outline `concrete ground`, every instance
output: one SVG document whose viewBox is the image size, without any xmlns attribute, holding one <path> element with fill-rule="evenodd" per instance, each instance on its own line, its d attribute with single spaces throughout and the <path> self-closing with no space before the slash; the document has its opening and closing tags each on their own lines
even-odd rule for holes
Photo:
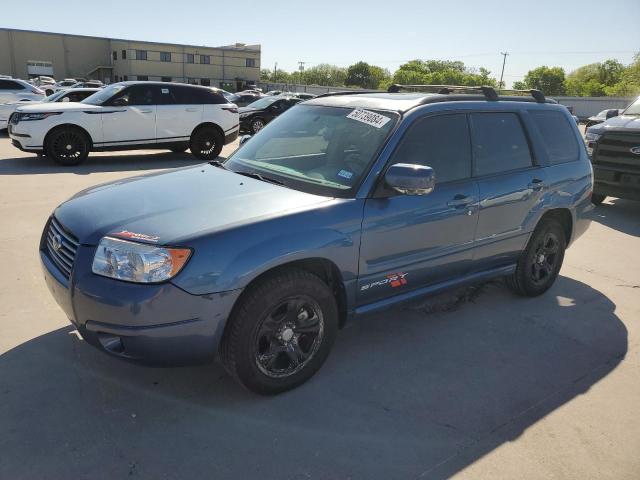
<svg viewBox="0 0 640 480">
<path fill-rule="evenodd" d="M 328 362 L 311 381 L 298 389 L 276 397 L 257 397 L 236 386 L 217 364 L 185 368 L 153 368 L 122 362 L 85 345 L 52 299 L 41 278 L 37 249 L 40 232 L 52 209 L 80 189 L 114 179 L 197 163 L 189 154 L 138 152 L 93 155 L 82 167 L 63 168 L 12 148 L 7 138 L 0 136 L 0 341 L 0 479 L 143 478 L 156 479 L 402 479 L 455 477 L 473 479 L 640 479 L 640 203 L 611 199 L 595 210 L 591 229 L 568 251 L 560 277 L 550 292 L 536 299 L 518 298 L 498 281 L 372 316 L 343 329 Z"/>
</svg>

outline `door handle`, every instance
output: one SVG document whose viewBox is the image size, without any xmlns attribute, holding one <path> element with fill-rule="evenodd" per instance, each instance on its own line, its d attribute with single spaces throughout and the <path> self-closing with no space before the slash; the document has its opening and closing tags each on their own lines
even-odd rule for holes
<svg viewBox="0 0 640 480">
<path fill-rule="evenodd" d="M 452 200 L 451 200 L 446 204 L 450 207 L 458 208 L 462 208 L 467 206 L 473 202 L 473 198 L 463 195 L 460 194 L 455 196 Z"/>
<path fill-rule="evenodd" d="M 140 110 L 140 113 L 152 113 L 152 110 Z"/>
<path fill-rule="evenodd" d="M 196 112 L 199 110 L 196 108 L 186 108 L 185 110 L 188 112 Z"/>
<path fill-rule="evenodd" d="M 529 188 L 536 191 L 542 190 L 544 188 L 544 184 L 543 180 L 535 178 L 528 185 Z"/>
</svg>

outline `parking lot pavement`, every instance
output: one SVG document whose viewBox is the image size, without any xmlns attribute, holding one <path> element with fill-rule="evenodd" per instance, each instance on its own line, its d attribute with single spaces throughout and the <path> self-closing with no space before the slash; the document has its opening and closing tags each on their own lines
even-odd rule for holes
<svg viewBox="0 0 640 480">
<path fill-rule="evenodd" d="M 94 478 L 339 479 L 471 478 L 638 479 L 640 464 L 640 204 L 611 198 L 594 211 L 592 228 L 568 251 L 559 280 L 547 294 L 534 300 L 514 297 L 499 281 L 463 290 L 365 318 L 343 329 L 328 362 L 314 378 L 299 389 L 274 397 L 257 397 L 237 387 L 217 364 L 185 368 L 151 368 L 110 358 L 83 343 L 50 296 L 41 278 L 37 249 L 40 232 L 53 207 L 84 187 L 129 176 L 197 163 L 189 154 L 138 152 L 94 155 L 81 167 L 65 168 L 13 149 L 6 137 L 0 137 L 0 306 L 0 478 Z"/>
</svg>

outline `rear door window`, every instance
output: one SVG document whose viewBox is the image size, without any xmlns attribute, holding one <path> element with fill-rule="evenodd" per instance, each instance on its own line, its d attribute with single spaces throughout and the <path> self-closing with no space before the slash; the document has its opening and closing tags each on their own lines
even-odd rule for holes
<svg viewBox="0 0 640 480">
<path fill-rule="evenodd" d="M 433 168 L 436 178 L 436 183 L 440 183 L 464 179 L 471 177 L 471 143 L 467 119 L 465 114 L 452 114 L 425 118 L 417 121 L 402 139 L 392 158 L 391 164 L 403 163 L 424 165 Z"/>
<path fill-rule="evenodd" d="M 532 158 L 528 143 L 519 117 L 515 113 L 501 112 L 494 113 L 474 113 L 470 115 L 472 128 L 474 165 L 473 170 L 474 176 L 481 176 L 525 168 L 532 166 Z"/>
<path fill-rule="evenodd" d="M 574 161 L 578 159 L 580 150 L 576 139 L 574 131 L 566 116 L 560 112 L 548 110 L 530 110 L 529 114 L 541 135 L 544 141 L 548 155 L 551 164 L 559 164 Z"/>
</svg>

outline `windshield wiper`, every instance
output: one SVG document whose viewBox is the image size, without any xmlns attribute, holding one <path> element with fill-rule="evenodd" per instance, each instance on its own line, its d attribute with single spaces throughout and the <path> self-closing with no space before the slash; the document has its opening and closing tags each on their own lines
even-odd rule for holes
<svg viewBox="0 0 640 480">
<path fill-rule="evenodd" d="M 208 163 L 213 166 L 227 170 L 229 170 L 224 164 L 224 163 L 217 160 L 212 160 L 214 161 L 209 161 Z"/>
<path fill-rule="evenodd" d="M 265 176 L 259 173 L 255 172 L 248 172 L 236 171 L 235 173 L 242 175 L 259 180 L 265 182 L 271 183 L 283 186 L 285 186 L 285 183 L 279 180 L 272 177 Z"/>
</svg>

